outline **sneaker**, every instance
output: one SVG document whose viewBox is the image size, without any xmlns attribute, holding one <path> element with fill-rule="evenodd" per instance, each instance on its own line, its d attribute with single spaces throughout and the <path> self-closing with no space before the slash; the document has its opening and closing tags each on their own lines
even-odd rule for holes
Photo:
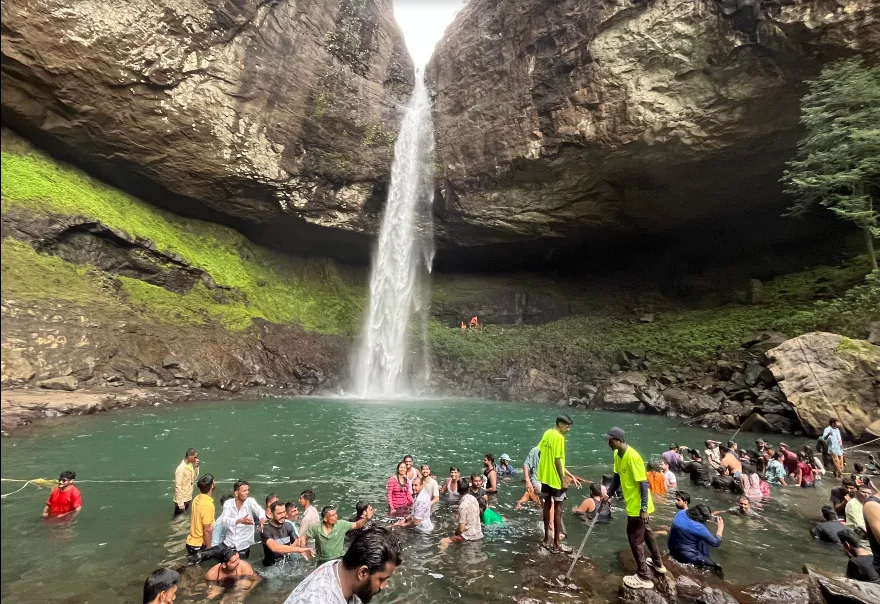
<svg viewBox="0 0 880 604">
<path fill-rule="evenodd" d="M 654 562 L 653 558 L 647 558 L 646 562 L 652 569 L 661 574 L 666 574 L 668 571 L 662 563 L 662 559 L 659 564 Z"/>
<path fill-rule="evenodd" d="M 624 576 L 623 581 L 624 585 L 630 588 L 635 589 L 653 589 L 654 585 L 652 581 L 644 580 L 635 575 Z"/>
</svg>

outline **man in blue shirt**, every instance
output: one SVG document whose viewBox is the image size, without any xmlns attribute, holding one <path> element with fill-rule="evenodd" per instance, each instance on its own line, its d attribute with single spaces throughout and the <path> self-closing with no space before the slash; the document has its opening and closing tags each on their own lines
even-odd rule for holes
<svg viewBox="0 0 880 604">
<path fill-rule="evenodd" d="M 833 473 L 836 478 L 841 478 L 845 467 L 842 445 L 842 439 L 839 428 L 839 422 L 837 418 L 831 418 L 829 421 L 829 426 L 825 428 L 822 438 L 825 442 L 826 448 L 832 459 L 834 467 Z"/>
<path fill-rule="evenodd" d="M 708 547 L 720 547 L 722 539 L 724 522 L 721 517 L 713 517 L 710 508 L 704 504 L 700 504 L 689 509 L 679 511 L 674 518 L 669 532 L 668 545 L 672 558 L 679 562 L 705 567 L 711 567 L 720 571 L 720 567 L 711 560 Z M 717 522 L 717 532 L 713 536 L 704 523 L 714 518 Z"/>
</svg>

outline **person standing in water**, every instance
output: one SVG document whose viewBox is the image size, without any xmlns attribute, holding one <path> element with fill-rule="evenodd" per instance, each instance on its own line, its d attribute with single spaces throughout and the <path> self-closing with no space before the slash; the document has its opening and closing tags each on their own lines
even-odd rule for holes
<svg viewBox="0 0 880 604">
<path fill-rule="evenodd" d="M 270 518 L 263 528 L 262 541 L 264 553 L 263 566 L 271 566 L 288 555 L 298 553 L 306 559 L 315 554 L 314 550 L 306 546 L 304 537 L 297 539 L 293 525 L 286 522 L 286 507 L 281 501 L 274 501 L 269 506 Z M 310 531 L 314 529 L 314 524 Z"/>
<path fill-rule="evenodd" d="M 603 499 L 601 486 L 595 483 L 589 484 L 590 497 L 584 499 L 580 506 L 574 507 L 572 510 L 574 514 L 581 516 L 588 522 L 591 522 L 598 513 L 599 516 L 596 522 L 602 524 L 612 521 L 610 504 L 603 505 Z"/>
<path fill-rule="evenodd" d="M 338 513 L 334 504 L 323 507 L 321 512 L 322 522 L 309 528 L 308 533 L 300 536 L 296 543 L 298 547 L 303 547 L 307 538 L 314 539 L 316 551 L 319 563 L 343 557 L 345 551 L 344 540 L 346 533 L 352 530 L 357 531 L 364 528 L 374 515 L 374 509 L 368 505 L 361 519 L 354 523 L 338 519 Z"/>
<path fill-rule="evenodd" d="M 460 471 L 457 467 L 450 467 L 450 475 L 443 486 L 440 489 L 440 494 L 445 495 L 448 503 L 452 505 L 457 505 L 459 502 L 463 493 L 458 487 L 461 478 Z"/>
<path fill-rule="evenodd" d="M 841 478 L 845 468 L 845 464 L 842 445 L 842 439 L 839 428 L 839 421 L 836 417 L 829 420 L 829 425 L 823 432 L 822 437 L 833 464 L 833 473 L 836 478 Z"/>
<path fill-rule="evenodd" d="M 302 518 L 300 522 L 298 533 L 302 535 L 307 533 L 309 527 L 320 522 L 320 517 L 318 512 L 314 505 L 315 497 L 314 491 L 307 489 L 302 492 L 298 501 L 303 508 Z M 309 542 L 308 545 L 312 546 L 314 542 Z"/>
<path fill-rule="evenodd" d="M 412 455 L 406 455 L 402 460 L 406 465 L 406 479 L 408 483 L 408 488 L 412 494 L 411 484 L 415 477 L 420 475 L 419 471 L 414 467 L 414 460 Z"/>
<path fill-rule="evenodd" d="M 503 478 L 506 477 L 511 477 L 516 475 L 516 470 L 511 464 L 511 460 L 509 456 L 505 453 L 500 456 L 498 465 L 496 465 L 496 470 L 499 476 Z"/>
<path fill-rule="evenodd" d="M 432 475 L 431 470 L 428 464 L 423 464 L 420 468 L 422 483 L 422 488 L 429 493 L 431 500 L 431 505 L 437 504 L 439 502 L 440 492 L 440 488 L 435 477 Z"/>
<path fill-rule="evenodd" d="M 498 475 L 494 461 L 494 455 L 491 453 L 486 453 L 484 457 L 484 469 L 483 474 L 485 478 L 484 481 L 486 494 L 497 494 L 498 490 L 497 485 L 497 479 Z"/>
<path fill-rule="evenodd" d="M 412 514 L 397 522 L 394 526 L 403 528 L 414 527 L 420 532 L 425 533 L 429 533 L 433 531 L 434 526 L 431 519 L 431 494 L 425 489 L 421 478 L 416 478 L 412 484 L 415 497 Z"/>
<path fill-rule="evenodd" d="M 515 509 L 520 511 L 524 504 L 530 501 L 541 505 L 540 495 L 542 486 L 540 482 L 537 478 L 537 474 L 540 457 L 540 449 L 536 446 L 531 449 L 524 462 L 523 469 L 526 485 L 526 491 L 517 503 Z"/>
<path fill-rule="evenodd" d="M 413 499 L 407 473 L 408 469 L 405 461 L 401 461 L 397 466 L 396 473 L 388 479 L 386 493 L 390 516 L 405 516 L 411 509 L 413 503 Z"/>
<path fill-rule="evenodd" d="M 174 508 L 173 519 L 189 510 L 191 504 L 193 499 L 194 487 L 198 474 L 200 462 L 197 450 L 193 448 L 188 448 L 183 459 L 175 470 L 175 494 L 173 499 L 175 506 Z"/>
<path fill-rule="evenodd" d="M 192 555 L 211 547 L 213 528 L 215 517 L 215 507 L 212 495 L 216 485 L 213 476 L 209 473 L 200 477 L 197 483 L 200 493 L 193 501 L 190 531 L 185 543 L 188 554 Z"/>
<path fill-rule="evenodd" d="M 618 487 L 622 489 L 627 511 L 627 535 L 637 568 L 637 574 L 624 577 L 624 584 L 631 588 L 653 588 L 654 584 L 649 573 L 648 564 L 659 573 L 666 573 L 655 537 L 650 525 L 650 515 L 654 510 L 654 504 L 650 494 L 644 462 L 638 452 L 625 442 L 625 433 L 620 427 L 613 427 L 603 436 L 608 440 L 608 445 L 614 452 L 614 476 L 610 492 L 614 493 Z M 646 559 L 644 549 L 646 543 L 653 558 Z"/>
<path fill-rule="evenodd" d="M 255 543 L 255 526 L 261 526 L 265 523 L 267 518 L 264 509 L 260 507 L 256 500 L 249 495 L 249 483 L 244 480 L 238 480 L 233 485 L 234 497 L 223 504 L 221 514 L 217 524 L 223 525 L 226 530 L 224 545 L 238 552 L 241 558 L 248 558 L 251 546 Z"/>
<path fill-rule="evenodd" d="M 51 492 L 42 512 L 42 518 L 57 518 L 68 517 L 73 518 L 78 514 L 82 507 L 82 498 L 81 493 L 78 488 L 73 485 L 76 475 L 75 471 L 65 471 L 60 474 L 57 485 Z"/>
<path fill-rule="evenodd" d="M 570 430 L 573 422 L 569 415 L 562 415 L 556 418 L 556 426 L 545 432 L 538 446 L 540 453 L 537 478 L 542 483 L 544 536 L 543 544 L 556 554 L 564 550 L 561 545 L 562 523 L 562 504 L 565 498 L 566 484 L 566 476 L 570 477 L 576 486 L 580 488 L 580 481 L 566 470 L 565 465 L 566 450 L 565 445 L 565 436 Z M 553 533 L 553 540 L 551 545 L 550 539 L 551 529 Z"/>
</svg>

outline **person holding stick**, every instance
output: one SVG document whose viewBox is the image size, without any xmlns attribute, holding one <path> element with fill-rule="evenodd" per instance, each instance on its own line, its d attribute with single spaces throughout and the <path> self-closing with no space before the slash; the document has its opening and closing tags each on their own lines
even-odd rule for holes
<svg viewBox="0 0 880 604">
<path fill-rule="evenodd" d="M 637 568 L 637 574 L 625 576 L 623 580 L 626 586 L 636 589 L 649 589 L 654 587 L 648 568 L 649 564 L 657 572 L 666 573 L 655 537 L 650 525 L 650 515 L 654 510 L 654 504 L 650 494 L 644 461 L 637 451 L 626 443 L 624 431 L 618 427 L 613 427 L 603 436 L 608 440 L 608 445 L 614 452 L 614 476 L 610 492 L 615 492 L 618 487 L 622 489 L 627 511 L 627 535 Z M 644 551 L 646 543 L 653 557 L 646 559 Z M 603 501 L 608 500 L 606 495 Z"/>
</svg>

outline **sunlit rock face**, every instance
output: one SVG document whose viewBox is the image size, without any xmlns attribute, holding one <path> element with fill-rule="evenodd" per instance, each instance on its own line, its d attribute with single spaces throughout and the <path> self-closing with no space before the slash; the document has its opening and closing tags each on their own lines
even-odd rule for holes
<svg viewBox="0 0 880 604">
<path fill-rule="evenodd" d="M 438 147 L 437 170 L 442 188 L 440 235 L 456 243 L 470 245 L 545 237 L 571 239 L 602 236 L 612 240 L 672 231 L 702 221 L 761 215 L 777 218 L 786 201 L 778 183 L 785 162 L 792 157 L 798 137 L 799 102 L 807 80 L 828 60 L 857 53 L 874 56 L 880 46 L 880 3 L 870 0 L 828 2 L 799 0 L 783 3 L 707 0 L 680 2 L 668 0 L 472 0 L 448 29 L 428 68 L 434 90 Z"/>
<path fill-rule="evenodd" d="M 373 231 L 376 213 L 370 201 L 383 198 L 402 104 L 412 88 L 412 64 L 392 14 L 392 0 L 99 0 L 11 0 L 3 3 L 2 62 L 2 121 L 55 153 L 76 161 L 113 183 L 181 211 L 241 223 L 322 225 L 361 233 Z"/>
</svg>

